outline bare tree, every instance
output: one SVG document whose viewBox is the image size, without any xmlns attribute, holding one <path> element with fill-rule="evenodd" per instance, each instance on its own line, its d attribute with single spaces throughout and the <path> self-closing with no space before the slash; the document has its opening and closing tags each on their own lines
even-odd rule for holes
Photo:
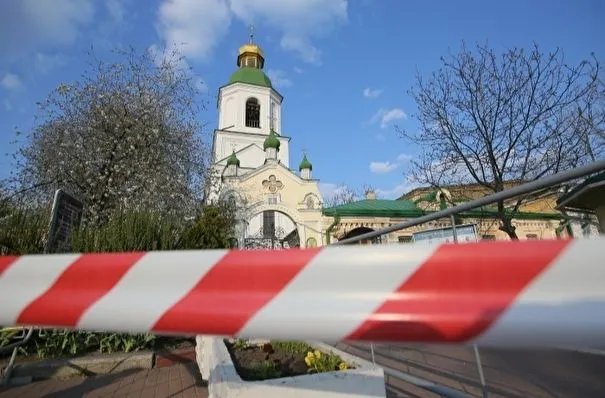
<svg viewBox="0 0 605 398">
<path fill-rule="evenodd" d="M 342 184 L 336 188 L 333 194 L 326 202 L 325 207 L 333 207 L 354 202 L 359 200 L 359 195 L 357 191 L 344 184 Z"/>
<path fill-rule="evenodd" d="M 350 203 L 360 200 L 364 199 L 369 192 L 375 192 L 376 190 L 374 186 L 369 184 L 362 184 L 361 188 L 352 188 L 345 184 L 341 184 L 335 189 L 334 193 L 331 197 L 327 199 L 325 207 L 332 207 Z"/>
<path fill-rule="evenodd" d="M 498 56 L 490 47 L 479 45 L 474 52 L 463 45 L 460 53 L 442 59 L 442 67 L 426 80 L 419 75 L 411 93 L 418 105 L 418 119 L 421 127 L 418 132 L 410 132 L 397 128 L 398 132 L 423 148 L 423 155 L 412 165 L 414 178 L 421 183 L 439 187 L 444 185 L 476 183 L 490 191 L 496 192 L 504 190 L 506 182 L 535 180 L 556 172 L 577 166 L 602 155 L 602 145 L 598 145 L 594 119 L 603 110 L 590 109 L 591 102 L 597 92 L 598 62 L 593 58 L 572 67 L 566 63 L 560 50 L 545 54 L 536 46 L 530 51 L 514 48 Z M 502 202 L 497 204 L 500 228 L 513 239 L 517 239 L 512 219 L 526 198 L 519 198 L 511 204 Z"/>
<path fill-rule="evenodd" d="M 182 68 L 178 54 L 155 54 L 131 49 L 127 51 L 114 50 L 115 62 L 103 62 L 90 53 L 91 61 L 87 70 L 78 82 L 60 84 L 40 106 L 39 122 L 29 135 L 28 144 L 20 150 L 17 177 L 20 190 L 26 193 L 27 198 L 38 203 L 48 201 L 56 188 L 67 189 L 82 199 L 87 205 L 89 220 L 104 221 L 109 213 L 117 208 L 175 213 L 187 211 L 201 200 L 208 163 L 208 151 L 201 138 L 200 124 L 197 119 L 200 106 L 199 91 L 193 74 Z"/>
</svg>

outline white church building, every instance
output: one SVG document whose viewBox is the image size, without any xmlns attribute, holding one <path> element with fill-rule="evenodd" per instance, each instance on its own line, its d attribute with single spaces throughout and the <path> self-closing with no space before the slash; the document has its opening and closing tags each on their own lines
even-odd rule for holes
<svg viewBox="0 0 605 398">
<path fill-rule="evenodd" d="M 213 155 L 213 185 L 207 197 L 209 201 L 227 201 L 236 205 L 238 222 L 237 229 L 238 248 L 270 248 L 313 247 L 323 245 L 322 222 L 322 197 L 318 188 L 318 181 L 312 177 L 312 165 L 304 154 L 296 170 L 291 170 L 289 145 L 291 139 L 282 132 L 282 110 L 283 96 L 273 88 L 271 81 L 263 70 L 265 61 L 262 49 L 251 40 L 239 49 L 237 60 L 238 69 L 231 75 L 228 83 L 219 89 L 218 102 L 218 127 L 214 132 L 212 147 Z"/>
</svg>

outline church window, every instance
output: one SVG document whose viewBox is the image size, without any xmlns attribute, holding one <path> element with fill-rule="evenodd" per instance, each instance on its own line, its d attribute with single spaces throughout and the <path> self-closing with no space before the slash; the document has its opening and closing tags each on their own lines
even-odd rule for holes
<svg viewBox="0 0 605 398">
<path fill-rule="evenodd" d="M 260 104 L 256 98 L 249 98 L 246 102 L 245 123 L 247 128 L 248 127 L 260 128 Z"/>
<path fill-rule="evenodd" d="M 310 195 L 306 200 L 306 205 L 307 209 L 314 209 L 315 206 L 313 198 Z"/>
</svg>

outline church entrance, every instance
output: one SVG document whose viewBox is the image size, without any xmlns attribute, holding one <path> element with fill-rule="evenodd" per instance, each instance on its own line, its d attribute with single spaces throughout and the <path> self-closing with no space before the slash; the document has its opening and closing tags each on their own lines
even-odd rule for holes
<svg viewBox="0 0 605 398">
<path fill-rule="evenodd" d="M 244 248 L 249 249 L 284 249 L 300 247 L 300 241 L 297 227 L 293 220 L 285 214 L 278 211 L 268 210 L 253 216 L 249 221 L 246 236 L 244 239 Z"/>
</svg>

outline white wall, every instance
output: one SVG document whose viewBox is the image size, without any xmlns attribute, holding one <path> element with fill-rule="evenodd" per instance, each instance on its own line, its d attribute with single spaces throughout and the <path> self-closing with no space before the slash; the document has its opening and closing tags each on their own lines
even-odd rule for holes
<svg viewBox="0 0 605 398">
<path fill-rule="evenodd" d="M 233 149 L 237 152 L 254 143 L 258 148 L 249 148 L 245 152 L 237 154 L 240 161 L 240 166 L 245 167 L 256 168 L 264 164 L 265 156 L 263 146 L 266 136 L 253 134 L 242 133 L 234 131 L 215 131 L 214 162 L 216 162 L 227 157 L 232 153 Z M 278 155 L 278 159 L 285 167 L 289 167 L 289 139 L 284 137 L 279 137 L 281 145 Z"/>
<path fill-rule="evenodd" d="M 281 107 L 282 99 L 273 89 L 240 83 L 237 83 L 221 88 L 218 101 L 219 111 L 219 129 L 223 129 L 233 126 L 230 130 L 236 130 L 242 132 L 268 135 L 270 132 L 270 115 L 271 103 L 274 103 L 274 127 L 277 133 L 281 133 Z M 245 127 L 245 103 L 249 97 L 254 97 L 259 101 L 260 107 L 260 128 Z"/>
</svg>

